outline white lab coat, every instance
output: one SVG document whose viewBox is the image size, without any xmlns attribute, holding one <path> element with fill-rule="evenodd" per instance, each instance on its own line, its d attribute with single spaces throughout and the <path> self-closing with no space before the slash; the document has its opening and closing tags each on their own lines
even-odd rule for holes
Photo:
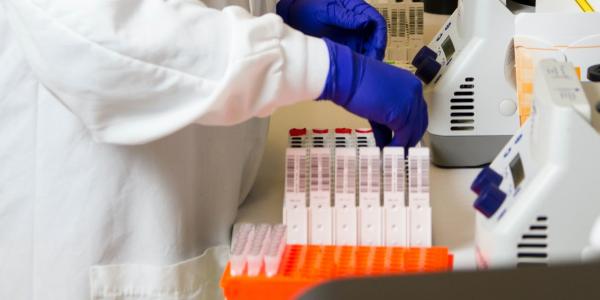
<svg viewBox="0 0 600 300">
<path fill-rule="evenodd" d="M 281 106 L 316 98 L 323 88 L 329 65 L 326 46 L 321 40 L 306 36 L 284 25 L 279 17 L 271 13 L 255 19 L 239 6 L 216 10 L 194 0 L 0 0 L 0 299 L 212 299 L 219 296 L 218 278 L 226 260 L 230 231 L 238 206 L 250 192 L 263 149 L 268 121 L 256 117 L 266 116 Z M 257 15 L 274 3 L 237 1 Z M 227 2 L 214 0 L 209 5 L 220 9 Z M 207 125 L 233 125 L 229 127 L 211 127 Z"/>
</svg>

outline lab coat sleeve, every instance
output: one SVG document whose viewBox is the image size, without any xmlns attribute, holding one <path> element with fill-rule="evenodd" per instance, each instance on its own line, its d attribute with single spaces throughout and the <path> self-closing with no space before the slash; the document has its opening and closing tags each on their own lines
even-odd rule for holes
<svg viewBox="0 0 600 300">
<path fill-rule="evenodd" d="M 194 122 L 205 125 L 232 125 L 254 117 L 267 116 L 279 107 L 318 97 L 322 91 L 329 67 L 328 50 L 322 40 L 307 36 L 287 26 L 274 13 L 255 18 L 241 8 L 232 6 L 221 11 L 206 7 L 202 2 L 187 0 L 3 0 L 12 29 L 16 32 L 30 66 L 42 85 L 46 88 L 83 122 L 97 141 L 118 144 L 137 144 L 149 142 L 170 134 Z"/>
</svg>

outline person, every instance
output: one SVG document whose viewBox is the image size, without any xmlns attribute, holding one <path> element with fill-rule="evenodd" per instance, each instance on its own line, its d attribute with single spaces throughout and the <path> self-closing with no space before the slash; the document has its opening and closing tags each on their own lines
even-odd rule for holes
<svg viewBox="0 0 600 300">
<path fill-rule="evenodd" d="M 237 208 L 250 191 L 262 156 L 268 121 L 264 118 L 280 107 L 314 99 L 332 101 L 351 112 L 374 122 L 378 145 L 414 145 L 421 137 L 427 125 L 427 114 L 420 81 L 406 71 L 381 63 L 386 41 L 385 22 L 375 9 L 360 0 L 282 0 L 276 5 L 270 0 L 140 0 L 118 1 L 94 0 L 1 0 L 0 5 L 0 183 L 0 299 L 212 299 L 220 297 L 218 278 L 227 259 L 230 232 Z"/>
</svg>

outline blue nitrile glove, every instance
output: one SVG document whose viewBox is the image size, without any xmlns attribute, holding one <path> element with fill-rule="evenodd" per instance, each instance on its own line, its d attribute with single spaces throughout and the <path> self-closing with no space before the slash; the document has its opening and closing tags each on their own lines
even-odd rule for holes
<svg viewBox="0 0 600 300">
<path fill-rule="evenodd" d="M 277 5 L 277 12 L 287 24 L 307 34 L 322 38 L 326 38 L 347 46 L 356 52 L 378 60 L 383 60 L 387 41 L 387 33 L 386 22 L 382 15 L 373 7 L 361 0 L 281 0 Z M 387 127 L 370 120 L 374 135 L 378 145 L 386 145 L 391 141 L 392 131 Z"/>
<path fill-rule="evenodd" d="M 276 8 L 277 14 L 281 16 L 286 24 L 306 34 L 321 38 L 327 38 L 349 47 L 359 53 L 381 60 L 384 56 L 387 40 L 387 32 L 385 20 L 377 10 L 362 0 L 280 0 Z"/>
<path fill-rule="evenodd" d="M 329 51 L 330 67 L 324 90 L 318 99 L 328 99 L 357 115 L 363 117 L 388 128 L 394 132 L 394 137 L 379 137 L 378 146 L 396 146 L 411 147 L 417 144 L 423 135 L 428 125 L 427 106 L 423 98 L 421 81 L 410 72 L 361 55 L 354 52 L 349 48 L 325 39 Z"/>
</svg>

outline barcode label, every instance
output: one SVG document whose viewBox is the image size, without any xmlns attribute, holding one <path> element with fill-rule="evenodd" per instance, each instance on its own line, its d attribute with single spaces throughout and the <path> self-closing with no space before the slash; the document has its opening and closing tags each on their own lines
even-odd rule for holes
<svg viewBox="0 0 600 300">
<path fill-rule="evenodd" d="M 345 189 L 345 193 L 354 194 L 356 193 L 356 182 L 357 178 L 356 173 L 356 157 L 348 158 L 346 162 L 347 177 Z"/>
<path fill-rule="evenodd" d="M 407 27 L 408 29 L 407 20 L 407 15 L 406 17 L 407 12 L 406 9 L 400 9 L 399 12 L 399 22 L 398 26 L 399 26 L 398 32 L 400 33 L 398 37 L 405 38 L 407 34 Z"/>
<path fill-rule="evenodd" d="M 359 173 L 360 193 L 364 193 L 368 192 L 369 184 L 369 172 L 368 158 L 366 157 L 360 157 L 359 160 Z"/>
<path fill-rule="evenodd" d="M 410 7 L 409 12 L 409 34 L 411 35 L 415 35 L 416 33 L 416 22 L 417 18 L 416 9 L 415 7 Z"/>
<path fill-rule="evenodd" d="M 286 193 L 306 193 L 307 168 L 306 164 L 307 158 L 307 149 L 305 148 L 297 149 L 299 148 L 290 148 L 286 151 L 285 170 L 285 189 Z"/>
<path fill-rule="evenodd" d="M 388 36 L 385 60 L 394 62 L 394 64 L 405 65 L 409 65 L 412 57 L 408 54 L 423 46 L 424 22 L 424 6 L 423 2 L 419 2 L 410 0 L 412 1 L 369 1 L 381 14 L 385 18 L 388 31 Z"/>
<path fill-rule="evenodd" d="M 417 193 L 418 191 L 419 179 L 419 172 L 418 159 L 414 157 L 410 157 L 409 160 L 409 189 L 410 193 Z"/>
<path fill-rule="evenodd" d="M 423 35 L 424 33 L 424 10 L 422 6 L 416 8 L 416 13 L 417 17 L 416 22 L 416 29 L 417 27 L 416 33 L 419 35 Z"/>
<path fill-rule="evenodd" d="M 393 187 L 393 167 L 392 165 L 393 161 L 393 157 L 389 156 L 385 157 L 384 158 L 384 166 L 383 170 L 384 174 L 384 191 L 387 192 L 392 192 L 394 191 Z"/>
<path fill-rule="evenodd" d="M 381 164 L 380 160 L 379 155 L 375 156 L 370 157 L 370 188 L 372 192 L 379 192 L 380 190 L 381 171 L 380 168 Z"/>
<path fill-rule="evenodd" d="M 336 178 L 335 177 L 336 190 L 335 188 L 336 193 L 342 193 L 344 192 L 345 182 L 345 161 L 343 157 L 338 156 L 337 158 L 336 156 L 335 170 Z"/>
<path fill-rule="evenodd" d="M 307 191 L 306 190 L 307 174 L 306 175 L 307 170 L 306 163 L 307 165 L 307 160 L 306 156 L 301 156 L 297 158 L 298 162 L 298 173 L 297 177 L 299 178 L 299 182 L 297 186 L 297 192 L 303 193 Z"/>
<path fill-rule="evenodd" d="M 336 149 L 335 168 L 335 187 L 335 193 L 356 194 L 356 153 L 355 149 L 352 148 L 348 149 Z"/>
<path fill-rule="evenodd" d="M 318 191 L 319 183 L 319 156 L 311 152 L 311 156 L 310 159 L 311 163 L 310 174 L 310 190 L 313 191 Z"/>
<path fill-rule="evenodd" d="M 359 152 L 359 184 L 361 193 L 379 193 L 380 189 L 381 172 L 380 167 L 381 167 L 380 152 L 379 148 L 371 148 L 361 148 Z"/>
<path fill-rule="evenodd" d="M 331 171 L 330 155 L 326 155 L 321 158 L 321 191 L 329 191 L 330 189 L 330 169 Z"/>
<path fill-rule="evenodd" d="M 399 29 L 400 29 L 399 20 L 399 10 L 397 9 L 392 9 L 391 11 L 390 20 L 388 28 L 389 28 L 389 33 L 391 37 L 397 37 L 401 35 L 402 34 Z"/>
<path fill-rule="evenodd" d="M 286 158 L 286 183 L 285 181 L 286 187 L 286 192 L 294 192 L 295 186 L 295 157 L 291 155 L 287 154 L 289 155 Z"/>
<path fill-rule="evenodd" d="M 395 183 L 396 191 L 397 192 L 404 193 L 405 191 L 405 186 L 406 180 L 405 173 L 404 154 L 400 155 L 399 154 L 395 160 L 395 161 L 397 165 L 395 168 L 396 172 L 395 176 L 396 180 L 396 185 Z"/>
<path fill-rule="evenodd" d="M 429 194 L 429 154 L 427 148 L 414 148 L 409 150 L 409 192 L 412 194 Z"/>
<path fill-rule="evenodd" d="M 405 179 L 404 150 L 401 148 L 388 149 L 390 148 L 384 150 L 383 159 L 383 168 L 384 192 L 395 193 L 404 193 Z"/>
<path fill-rule="evenodd" d="M 329 148 L 321 149 L 311 148 L 310 159 L 310 192 L 329 192 L 331 187 L 330 185 L 331 179 L 330 180 L 331 158 L 331 151 Z"/>
<path fill-rule="evenodd" d="M 392 22 L 392 18 L 390 17 L 388 8 L 386 7 L 379 7 L 378 9 L 379 11 L 386 21 L 386 24 L 387 28 L 393 28 Z M 394 36 L 393 33 L 389 33 L 388 40 L 389 38 L 389 36 Z"/>
</svg>

